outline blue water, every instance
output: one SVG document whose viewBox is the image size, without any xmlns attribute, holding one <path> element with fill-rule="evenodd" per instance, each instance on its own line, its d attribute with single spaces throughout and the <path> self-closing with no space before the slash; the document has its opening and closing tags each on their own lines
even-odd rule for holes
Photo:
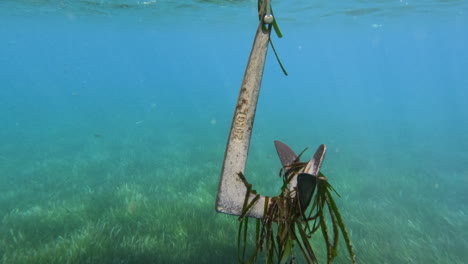
<svg viewBox="0 0 468 264">
<path fill-rule="evenodd" d="M 236 262 L 237 218 L 217 214 L 214 210 L 216 191 L 233 110 L 258 21 L 255 1 L 76 1 L 4 1 L 0 2 L 0 228 L 0 263 L 205 263 Z M 284 36 L 281 40 L 273 34 L 273 42 L 290 76 L 283 75 L 270 49 L 267 59 L 246 172 L 247 179 L 263 194 L 276 195 L 281 183 L 277 177 L 280 166 L 272 140 L 283 140 L 299 153 L 306 146 L 312 149 L 323 143 L 329 148 L 322 170 L 342 196 L 339 203 L 361 263 L 466 263 L 468 243 L 468 36 L 468 4 L 464 1 L 382 1 L 378 3 L 313 1 L 282 1 L 272 5 Z M 125 230 L 111 239 L 109 234 L 82 230 L 110 230 L 116 226 Z M 147 243 L 129 243 L 131 236 L 148 238 Z M 76 238 L 102 239 L 102 246 Z M 336 263 L 349 263 L 343 250 Z M 97 200 L 103 206 L 91 211 Z M 121 211 L 123 217 L 113 217 Z"/>
</svg>

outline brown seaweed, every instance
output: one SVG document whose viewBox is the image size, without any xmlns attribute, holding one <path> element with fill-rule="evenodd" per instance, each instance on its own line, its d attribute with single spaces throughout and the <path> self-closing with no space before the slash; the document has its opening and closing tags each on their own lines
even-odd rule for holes
<svg viewBox="0 0 468 264">
<path fill-rule="evenodd" d="M 264 219 L 257 219 L 255 229 L 255 247 L 251 255 L 246 259 L 246 252 L 248 232 L 248 219 L 247 214 L 249 210 L 257 201 L 258 195 L 242 174 L 238 174 L 246 185 L 247 189 L 242 213 L 239 218 L 240 223 L 238 233 L 239 263 L 255 263 L 260 253 L 264 253 L 266 263 L 294 263 L 296 258 L 294 254 L 294 247 L 297 245 L 306 263 L 317 264 L 318 260 L 310 241 L 320 229 L 327 252 L 327 263 L 331 263 L 337 255 L 338 244 L 340 231 L 345 241 L 351 263 L 356 263 L 356 256 L 348 233 L 341 215 L 335 202 L 333 196 L 338 194 L 321 172 L 318 176 L 303 173 L 306 164 L 297 160 L 293 163 L 279 172 L 283 179 L 283 184 L 280 195 L 265 199 Z M 289 181 L 297 174 L 302 177 L 298 181 L 306 181 L 308 185 L 303 188 L 299 187 L 289 190 Z M 251 194 L 256 195 L 249 203 L 249 198 Z M 331 228 L 328 227 L 331 222 Z"/>
</svg>

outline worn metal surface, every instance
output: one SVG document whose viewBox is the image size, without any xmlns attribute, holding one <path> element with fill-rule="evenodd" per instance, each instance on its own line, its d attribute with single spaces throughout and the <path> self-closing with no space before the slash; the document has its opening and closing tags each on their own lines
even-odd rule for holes
<svg viewBox="0 0 468 264">
<path fill-rule="evenodd" d="M 260 21 L 257 31 L 242 83 L 236 106 L 229 136 L 221 175 L 216 204 L 216 211 L 229 214 L 240 215 L 243 205 L 245 199 L 246 189 L 245 185 L 239 177 L 238 173 L 244 173 L 250 142 L 255 114 L 268 46 L 270 36 L 271 28 L 264 30 L 263 23 Z M 259 218 L 263 216 L 265 198 L 261 197 L 248 214 L 248 216 Z M 252 194 L 249 200 L 253 198 Z"/>
<path fill-rule="evenodd" d="M 218 212 L 235 215 L 241 215 L 246 195 L 247 188 L 243 180 L 239 177 L 239 173 L 244 174 L 248 153 L 258 99 L 271 30 L 271 26 L 268 26 L 268 30 L 265 30 L 262 22 L 260 22 L 257 31 L 240 90 L 236 106 L 226 149 L 216 203 L 216 209 Z M 317 176 L 326 150 L 325 145 L 321 145 L 307 165 L 303 172 L 309 174 L 313 177 Z M 287 167 L 297 159 L 297 154 L 285 144 L 275 140 L 275 145 L 283 167 Z M 250 217 L 263 218 L 265 207 L 265 196 L 261 196 L 246 215 Z M 295 189 L 297 184 L 297 175 L 294 175 L 289 187 L 291 191 Z M 255 196 L 251 193 L 248 200 L 249 204 Z"/>
</svg>

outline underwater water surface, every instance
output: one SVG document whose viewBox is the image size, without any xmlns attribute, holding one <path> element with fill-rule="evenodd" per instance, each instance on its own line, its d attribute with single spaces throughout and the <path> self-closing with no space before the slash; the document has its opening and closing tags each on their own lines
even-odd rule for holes
<svg viewBox="0 0 468 264">
<path fill-rule="evenodd" d="M 215 213 L 214 207 L 226 142 L 237 97 L 258 21 L 255 1 L 22 1 L 2 0 L 0 8 L 0 263 L 237 263 L 237 217 Z M 298 152 L 310 147 L 304 156 L 310 156 L 319 144 L 327 144 L 328 150 L 322 170 L 341 196 L 337 201 L 353 242 L 359 263 L 468 263 L 468 5 L 466 1 L 328 1 L 282 1 L 271 3 L 284 37 L 279 39 L 273 34 L 273 42 L 290 76 L 284 76 L 271 50 L 268 54 L 245 176 L 261 194 L 276 195 L 282 185 L 277 173 L 281 167 L 272 141 L 281 140 Z M 325 254 L 320 235 L 310 239 L 322 262 Z M 343 242 L 336 263 L 350 263 Z"/>
</svg>

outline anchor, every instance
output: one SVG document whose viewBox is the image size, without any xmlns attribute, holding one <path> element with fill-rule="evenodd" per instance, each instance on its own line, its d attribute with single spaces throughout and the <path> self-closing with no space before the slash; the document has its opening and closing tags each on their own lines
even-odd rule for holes
<svg viewBox="0 0 468 264">
<path fill-rule="evenodd" d="M 216 202 L 216 211 L 222 213 L 234 215 L 241 215 L 245 199 L 247 188 L 245 183 L 239 174 L 244 174 L 249 148 L 259 94 L 272 26 L 273 18 L 269 8 L 265 6 L 263 19 L 261 19 L 257 29 L 253 45 L 243 79 L 236 105 L 226 148 Z M 318 148 L 316 152 L 310 160 L 304 170 L 292 177 L 289 187 L 291 191 L 297 188 L 303 190 L 300 194 L 307 197 L 311 196 L 315 180 L 314 180 L 319 174 L 320 169 L 326 150 L 326 146 L 322 144 Z M 283 168 L 290 166 L 293 162 L 298 161 L 298 157 L 294 151 L 285 144 L 279 141 L 275 141 L 275 146 Z M 265 196 L 260 195 L 256 202 L 247 213 L 247 216 L 257 218 L 263 218 L 265 205 Z M 250 203 L 255 198 L 255 194 L 250 194 L 248 201 Z"/>
<path fill-rule="evenodd" d="M 247 263 L 255 263 L 258 252 L 265 251 L 267 263 L 273 263 L 275 259 L 280 263 L 294 263 L 295 259 L 293 248 L 296 244 L 301 251 L 306 263 L 317 264 L 318 260 L 309 241 L 312 235 L 320 230 L 324 240 L 327 253 L 327 262 L 331 263 L 337 255 L 339 232 L 343 235 L 348 252 L 352 263 L 356 263 L 355 253 L 341 215 L 333 197 L 333 193 L 339 195 L 320 171 L 327 147 L 321 144 L 308 162 L 300 162 L 303 152 L 298 155 L 287 145 L 279 141 L 273 141 L 282 166 L 283 186 L 280 193 L 274 197 L 264 196 L 257 193 L 248 182 L 244 174 L 250 143 L 267 51 L 270 43 L 284 73 L 287 75 L 281 63 L 271 42 L 270 35 L 272 28 L 281 36 L 270 6 L 270 0 L 259 0 L 259 22 L 239 93 L 232 121 L 224 158 L 215 206 L 216 212 L 239 216 L 238 249 L 240 263 L 244 263 L 247 240 L 248 218 L 256 218 L 255 239 L 255 248 Z M 332 230 L 328 230 L 327 218 L 331 220 Z"/>
</svg>

